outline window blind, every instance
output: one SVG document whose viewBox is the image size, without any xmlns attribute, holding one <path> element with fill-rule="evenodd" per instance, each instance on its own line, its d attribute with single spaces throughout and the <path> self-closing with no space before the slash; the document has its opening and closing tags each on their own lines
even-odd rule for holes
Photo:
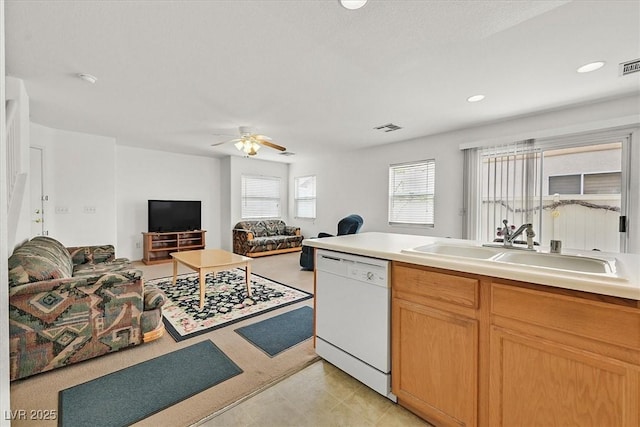
<svg viewBox="0 0 640 427">
<path fill-rule="evenodd" d="M 298 177 L 294 179 L 295 195 L 294 194 L 295 210 L 295 216 L 298 218 L 316 218 L 316 176 L 306 176 L 304 177 Z"/>
<path fill-rule="evenodd" d="M 481 240 L 492 241 L 496 236 L 496 230 L 503 225 L 502 222 L 505 218 L 510 224 L 536 223 L 534 217 L 539 209 L 539 203 L 535 203 L 538 192 L 540 151 L 534 144 L 533 139 L 514 143 L 486 148 L 480 151 L 480 191 L 481 199 L 480 220 Z"/>
<path fill-rule="evenodd" d="M 621 184 L 622 180 L 621 176 L 621 172 L 609 172 L 603 173 L 584 174 L 584 194 L 621 194 Z"/>
<path fill-rule="evenodd" d="M 548 193 L 551 195 L 556 194 L 581 194 L 582 177 L 578 173 L 573 175 L 549 176 L 549 189 Z"/>
<path fill-rule="evenodd" d="M 435 196 L 435 159 L 389 166 L 389 224 L 409 224 L 434 226 Z"/>
<path fill-rule="evenodd" d="M 278 218 L 281 216 L 280 205 L 280 177 L 275 177 L 242 175 L 241 179 L 242 195 L 242 200 L 241 215 L 243 219 L 260 218 Z"/>
</svg>

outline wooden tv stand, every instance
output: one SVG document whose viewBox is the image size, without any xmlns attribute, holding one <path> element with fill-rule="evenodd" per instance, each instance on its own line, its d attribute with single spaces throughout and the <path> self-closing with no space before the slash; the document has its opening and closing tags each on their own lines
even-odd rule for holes
<svg viewBox="0 0 640 427">
<path fill-rule="evenodd" d="M 172 261 L 171 252 L 205 249 L 205 230 L 195 230 L 193 231 L 165 232 L 143 232 L 143 257 L 142 262 L 147 265 L 152 264 L 167 263 Z"/>
</svg>

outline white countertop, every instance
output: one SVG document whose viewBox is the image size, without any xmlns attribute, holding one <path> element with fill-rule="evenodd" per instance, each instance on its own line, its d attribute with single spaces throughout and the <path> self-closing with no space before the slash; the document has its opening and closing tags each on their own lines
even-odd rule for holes
<svg viewBox="0 0 640 427">
<path fill-rule="evenodd" d="M 417 247 L 437 243 L 456 244 L 481 246 L 481 242 L 465 240 L 412 235 L 372 232 L 366 232 L 357 234 L 333 237 L 305 239 L 303 245 L 346 253 L 464 272 L 551 286 L 625 298 L 640 300 L 640 254 L 625 254 L 563 249 L 563 255 L 572 255 L 603 259 L 614 260 L 617 270 L 616 275 L 602 275 L 595 273 L 583 273 L 516 264 L 501 263 L 490 260 L 427 253 L 415 254 L 402 251 Z M 548 248 L 541 247 L 540 252 L 548 252 Z"/>
</svg>

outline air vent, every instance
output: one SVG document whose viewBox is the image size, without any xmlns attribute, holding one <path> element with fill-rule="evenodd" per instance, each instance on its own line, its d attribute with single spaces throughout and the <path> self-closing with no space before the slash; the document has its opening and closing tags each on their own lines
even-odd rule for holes
<svg viewBox="0 0 640 427">
<path fill-rule="evenodd" d="M 619 72 L 620 76 L 623 76 L 640 71 L 640 58 L 635 60 L 625 62 L 620 64 L 619 67 Z"/>
<path fill-rule="evenodd" d="M 294 153 L 285 151 L 285 152 L 278 153 L 281 155 L 284 156 L 292 156 L 296 154 Z"/>
<path fill-rule="evenodd" d="M 403 128 L 392 123 L 391 123 L 384 125 L 373 128 L 376 130 L 380 130 L 384 132 L 392 132 Z"/>
</svg>

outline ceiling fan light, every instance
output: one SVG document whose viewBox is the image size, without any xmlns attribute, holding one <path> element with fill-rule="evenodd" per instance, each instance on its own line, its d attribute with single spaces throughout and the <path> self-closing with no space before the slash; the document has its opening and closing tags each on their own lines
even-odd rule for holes
<svg viewBox="0 0 640 427">
<path fill-rule="evenodd" d="M 243 150 L 244 145 L 243 141 L 239 141 L 234 144 L 237 149 L 239 150 Z"/>
<path fill-rule="evenodd" d="M 340 4 L 345 8 L 349 10 L 356 10 L 362 8 L 367 2 L 367 0 L 340 0 Z"/>
</svg>

